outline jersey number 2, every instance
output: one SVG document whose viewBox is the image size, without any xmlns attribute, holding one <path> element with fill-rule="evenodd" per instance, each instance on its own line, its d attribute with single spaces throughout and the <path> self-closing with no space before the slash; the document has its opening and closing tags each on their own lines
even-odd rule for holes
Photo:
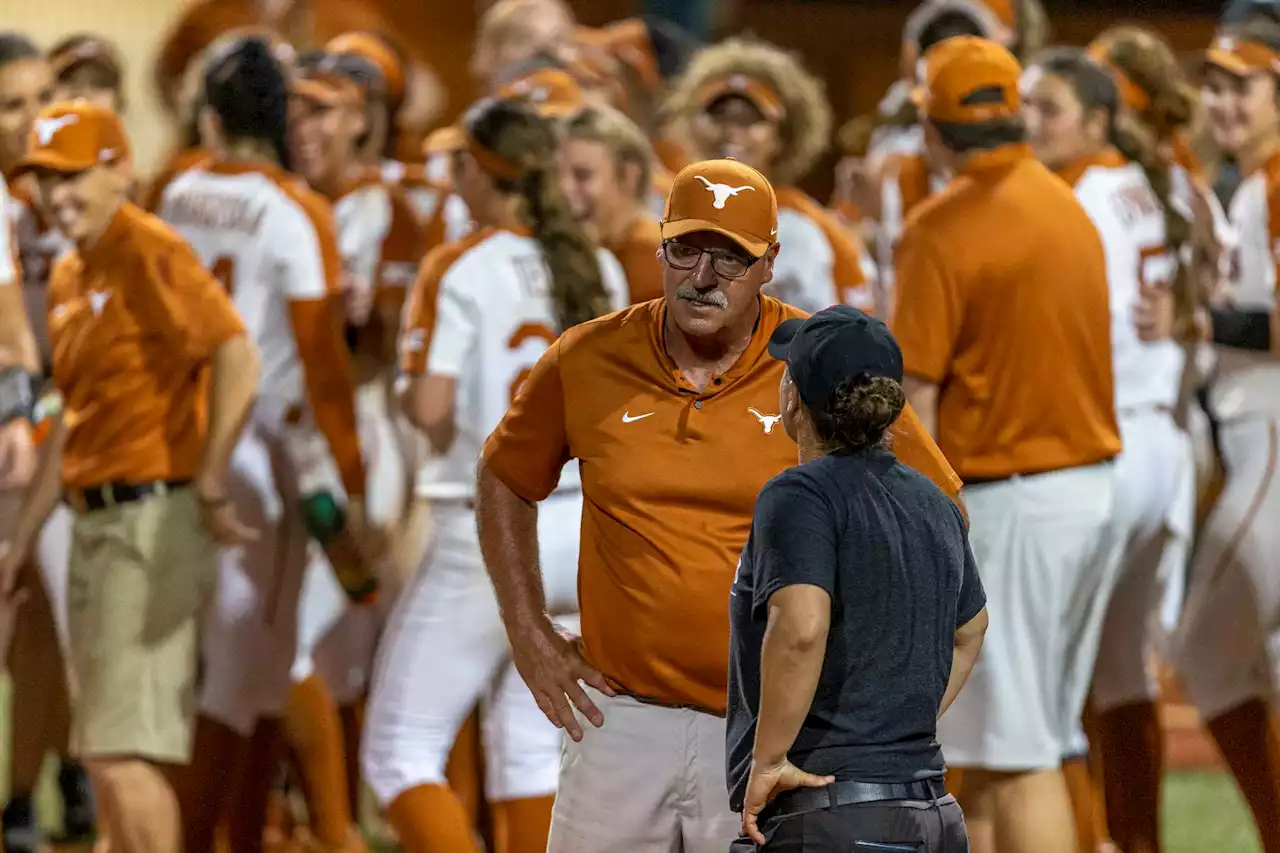
<svg viewBox="0 0 1280 853">
<path fill-rule="evenodd" d="M 217 258 L 211 266 L 211 273 L 223 286 L 229 297 L 234 296 L 235 286 L 235 258 L 223 255 Z"/>
<path fill-rule="evenodd" d="M 544 341 L 548 347 L 556 340 L 557 336 L 556 332 L 543 324 L 525 323 L 518 327 L 509 339 L 507 344 L 509 350 L 513 351 L 517 349 L 525 342 L 529 340 L 539 340 Z M 509 402 L 513 402 L 524 382 L 533 370 L 533 365 L 529 365 L 520 369 L 513 378 L 509 392 Z"/>
</svg>

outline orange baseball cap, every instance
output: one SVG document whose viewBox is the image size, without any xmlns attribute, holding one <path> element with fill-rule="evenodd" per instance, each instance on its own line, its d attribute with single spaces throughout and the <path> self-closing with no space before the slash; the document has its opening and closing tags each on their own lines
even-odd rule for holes
<svg viewBox="0 0 1280 853">
<path fill-rule="evenodd" d="M 996 42 L 972 36 L 954 36 L 932 47 L 925 55 L 922 82 L 912 93 L 912 99 L 923 115 L 932 121 L 960 124 L 970 124 L 1017 116 L 1021 107 L 1019 86 L 1023 68 L 1010 51 Z"/>
<path fill-rule="evenodd" d="M 667 198 L 661 226 L 661 238 L 665 240 L 700 231 L 710 231 L 732 238 L 753 257 L 762 257 L 775 242 L 778 215 L 776 196 L 770 183 L 758 170 L 732 158 L 697 162 L 685 167 L 676 175 Z"/>
<path fill-rule="evenodd" d="M 400 58 L 386 42 L 375 34 L 364 32 L 354 32 L 338 36 L 328 42 L 324 47 L 325 53 L 360 57 L 375 66 L 381 73 L 391 100 L 397 102 L 403 99 L 405 92 L 405 74 Z"/>
<path fill-rule="evenodd" d="M 1257 41 L 1237 38 L 1229 34 L 1222 34 L 1217 37 L 1205 53 L 1203 59 L 1204 65 L 1211 65 L 1222 69 L 1231 74 L 1241 77 L 1264 71 L 1280 74 L 1280 55 L 1272 47 Z"/>
<path fill-rule="evenodd" d="M 120 163 L 130 157 L 129 143 L 119 118 L 111 109 L 81 100 L 51 104 L 44 108 L 34 121 L 28 140 L 27 151 L 16 167 L 14 176 L 41 169 L 65 173 L 82 172 L 99 165 Z"/>
<path fill-rule="evenodd" d="M 757 78 L 739 73 L 711 79 L 705 82 L 696 89 L 693 95 L 693 104 L 700 109 L 706 109 L 721 98 L 732 96 L 744 98 L 755 106 L 767 120 L 777 123 L 785 117 L 785 110 L 781 97 L 772 87 Z"/>
<path fill-rule="evenodd" d="M 582 88 L 569 72 L 554 68 L 543 68 L 508 83 L 501 87 L 496 94 L 498 99 L 517 98 L 527 98 L 539 114 L 546 118 L 561 118 L 577 112 L 585 103 Z"/>
</svg>

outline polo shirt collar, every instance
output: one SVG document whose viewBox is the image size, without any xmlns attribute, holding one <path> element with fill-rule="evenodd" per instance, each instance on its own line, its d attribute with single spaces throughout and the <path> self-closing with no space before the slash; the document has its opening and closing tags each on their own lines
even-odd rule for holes
<svg viewBox="0 0 1280 853">
<path fill-rule="evenodd" d="M 965 163 L 959 167 L 958 173 L 964 175 L 978 174 L 991 170 L 1005 169 L 1015 165 L 1025 160 L 1034 158 L 1033 150 L 1028 143 L 1014 143 L 979 152 L 969 156 Z"/>
<path fill-rule="evenodd" d="M 758 298 L 759 312 L 751 340 L 729 369 L 714 378 L 722 380 L 718 385 L 714 381 L 702 391 L 700 396 L 709 397 L 726 388 L 753 368 L 762 357 L 767 357 L 767 348 L 770 337 L 783 318 L 781 302 L 761 294 Z M 659 361 L 663 368 L 662 373 L 671 380 L 677 390 L 694 391 L 685 378 L 682 371 L 668 352 L 665 345 L 665 334 L 667 312 L 666 299 L 659 299 L 649 303 L 650 333 L 650 342 Z"/>
</svg>

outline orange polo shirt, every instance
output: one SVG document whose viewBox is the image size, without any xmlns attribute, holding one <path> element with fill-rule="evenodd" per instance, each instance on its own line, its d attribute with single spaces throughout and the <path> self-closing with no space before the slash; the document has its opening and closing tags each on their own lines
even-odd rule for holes
<svg viewBox="0 0 1280 853">
<path fill-rule="evenodd" d="M 651 301 L 570 329 L 555 342 L 534 367 L 502 422 L 485 444 L 484 457 L 487 467 L 522 499 L 542 501 L 556 485 L 562 467 L 571 457 L 580 460 L 584 503 L 579 573 L 579 599 L 586 656 L 613 684 L 636 696 L 724 713 L 728 666 L 728 596 L 735 568 L 749 532 L 756 495 L 768 480 L 797 462 L 797 449 L 780 425 L 777 392 L 784 365 L 767 354 L 767 340 L 780 322 L 804 313 L 769 297 L 761 297 L 759 323 L 750 345 L 733 366 L 699 393 L 685 380 L 664 347 L 665 300 Z M 898 456 L 956 497 L 961 483 L 909 408 L 894 427 Z"/>
<path fill-rule="evenodd" d="M 622 239 L 609 242 L 604 245 L 618 260 L 624 270 L 629 290 L 629 302 L 634 304 L 663 296 L 662 267 L 656 256 L 661 243 L 661 231 L 658 221 L 647 213 L 634 220 Z"/>
<path fill-rule="evenodd" d="M 222 286 L 203 266 L 187 244 L 159 219 L 126 202 L 90 251 L 70 250 L 55 267 L 49 286 L 49 325 L 54 383 L 63 396 L 68 435 L 61 463 L 64 486 L 86 488 L 111 483 L 190 479 L 197 475 L 204 446 L 204 372 L 219 345 L 246 332 Z"/>
<path fill-rule="evenodd" d="M 973 156 L 947 188 L 922 203 L 911 217 L 897 250 L 894 332 L 902 348 L 905 372 L 940 386 L 937 429 L 939 446 L 964 479 L 989 479 L 1075 467 L 1113 458 L 1121 448 L 1113 397 L 1109 292 L 1102 240 L 1068 184 L 1040 164 L 1026 145 L 1009 145 Z"/>
</svg>

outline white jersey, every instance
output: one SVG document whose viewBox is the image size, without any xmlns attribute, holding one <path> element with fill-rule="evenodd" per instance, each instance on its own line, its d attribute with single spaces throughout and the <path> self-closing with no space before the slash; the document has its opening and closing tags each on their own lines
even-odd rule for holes
<svg viewBox="0 0 1280 853">
<path fill-rule="evenodd" d="M 1146 342 L 1139 340 L 1133 317 L 1141 286 L 1171 286 L 1177 263 L 1168 251 L 1163 209 L 1140 166 L 1132 163 L 1116 164 L 1108 163 L 1089 166 L 1075 183 L 1075 194 L 1100 234 L 1104 246 L 1111 305 L 1114 376 L 1116 407 L 1120 414 L 1155 407 L 1173 407 L 1177 404 L 1185 358 L 1184 349 L 1173 340 Z"/>
<path fill-rule="evenodd" d="M 1226 299 L 1229 306 L 1240 310 L 1272 312 L 1276 310 L 1277 267 L 1280 262 L 1280 161 L 1280 156 L 1242 181 L 1228 205 L 1228 214 L 1237 242 L 1231 254 L 1226 289 Z M 1217 365 L 1209 396 L 1210 411 L 1219 421 L 1226 422 L 1258 414 L 1277 415 L 1280 411 L 1280 365 L 1272 353 L 1247 351 L 1229 347 L 1216 347 Z"/>
<path fill-rule="evenodd" d="M 332 284 L 314 215 L 299 199 L 304 188 L 290 185 L 291 179 L 283 174 L 241 170 L 220 171 L 218 166 L 195 168 L 176 177 L 164 191 L 157 214 L 184 236 L 207 267 L 226 285 L 250 337 L 261 353 L 262 369 L 256 414 L 278 424 L 289 408 L 306 400 L 304 367 L 294 333 L 290 303 L 297 301 L 321 301 L 330 298 Z"/>
<path fill-rule="evenodd" d="M 378 282 L 383 243 L 391 228 L 392 208 L 386 187 L 377 183 L 368 183 L 340 197 L 333 206 L 338 236 L 339 248 L 347 278 L 347 285 L 370 301 Z"/>
<path fill-rule="evenodd" d="M 430 458 L 419 475 L 417 496 L 439 500 L 472 499 L 475 491 L 475 469 L 485 440 L 500 422 L 523 379 L 557 336 L 547 268 L 539 244 L 533 238 L 501 230 L 485 229 L 429 255 L 410 302 L 400 346 L 402 365 L 410 372 L 455 377 L 455 438 L 446 454 Z M 622 268 L 611 254 L 601 249 L 596 253 L 611 305 L 616 311 L 626 306 L 628 289 Z M 560 479 L 560 489 L 581 488 L 576 463 L 569 463 Z"/>
<path fill-rule="evenodd" d="M 834 274 L 835 257 L 832 247 L 821 227 L 801 212 L 779 206 L 778 210 L 777 240 L 781 248 L 775 261 L 773 280 L 763 289 L 767 294 L 812 314 L 841 301 Z"/>
<path fill-rule="evenodd" d="M 50 274 L 58 259 L 73 246 L 57 228 L 50 225 L 40 216 L 33 203 L 10 190 L 0 202 L 0 209 L 5 212 L 6 225 L 0 238 L 5 244 L 0 261 L 0 282 L 12 281 L 15 275 L 13 263 L 16 258 L 16 272 L 22 283 L 24 300 L 30 324 L 45 363 L 49 364 L 51 355 L 47 331 L 47 290 Z"/>
</svg>

